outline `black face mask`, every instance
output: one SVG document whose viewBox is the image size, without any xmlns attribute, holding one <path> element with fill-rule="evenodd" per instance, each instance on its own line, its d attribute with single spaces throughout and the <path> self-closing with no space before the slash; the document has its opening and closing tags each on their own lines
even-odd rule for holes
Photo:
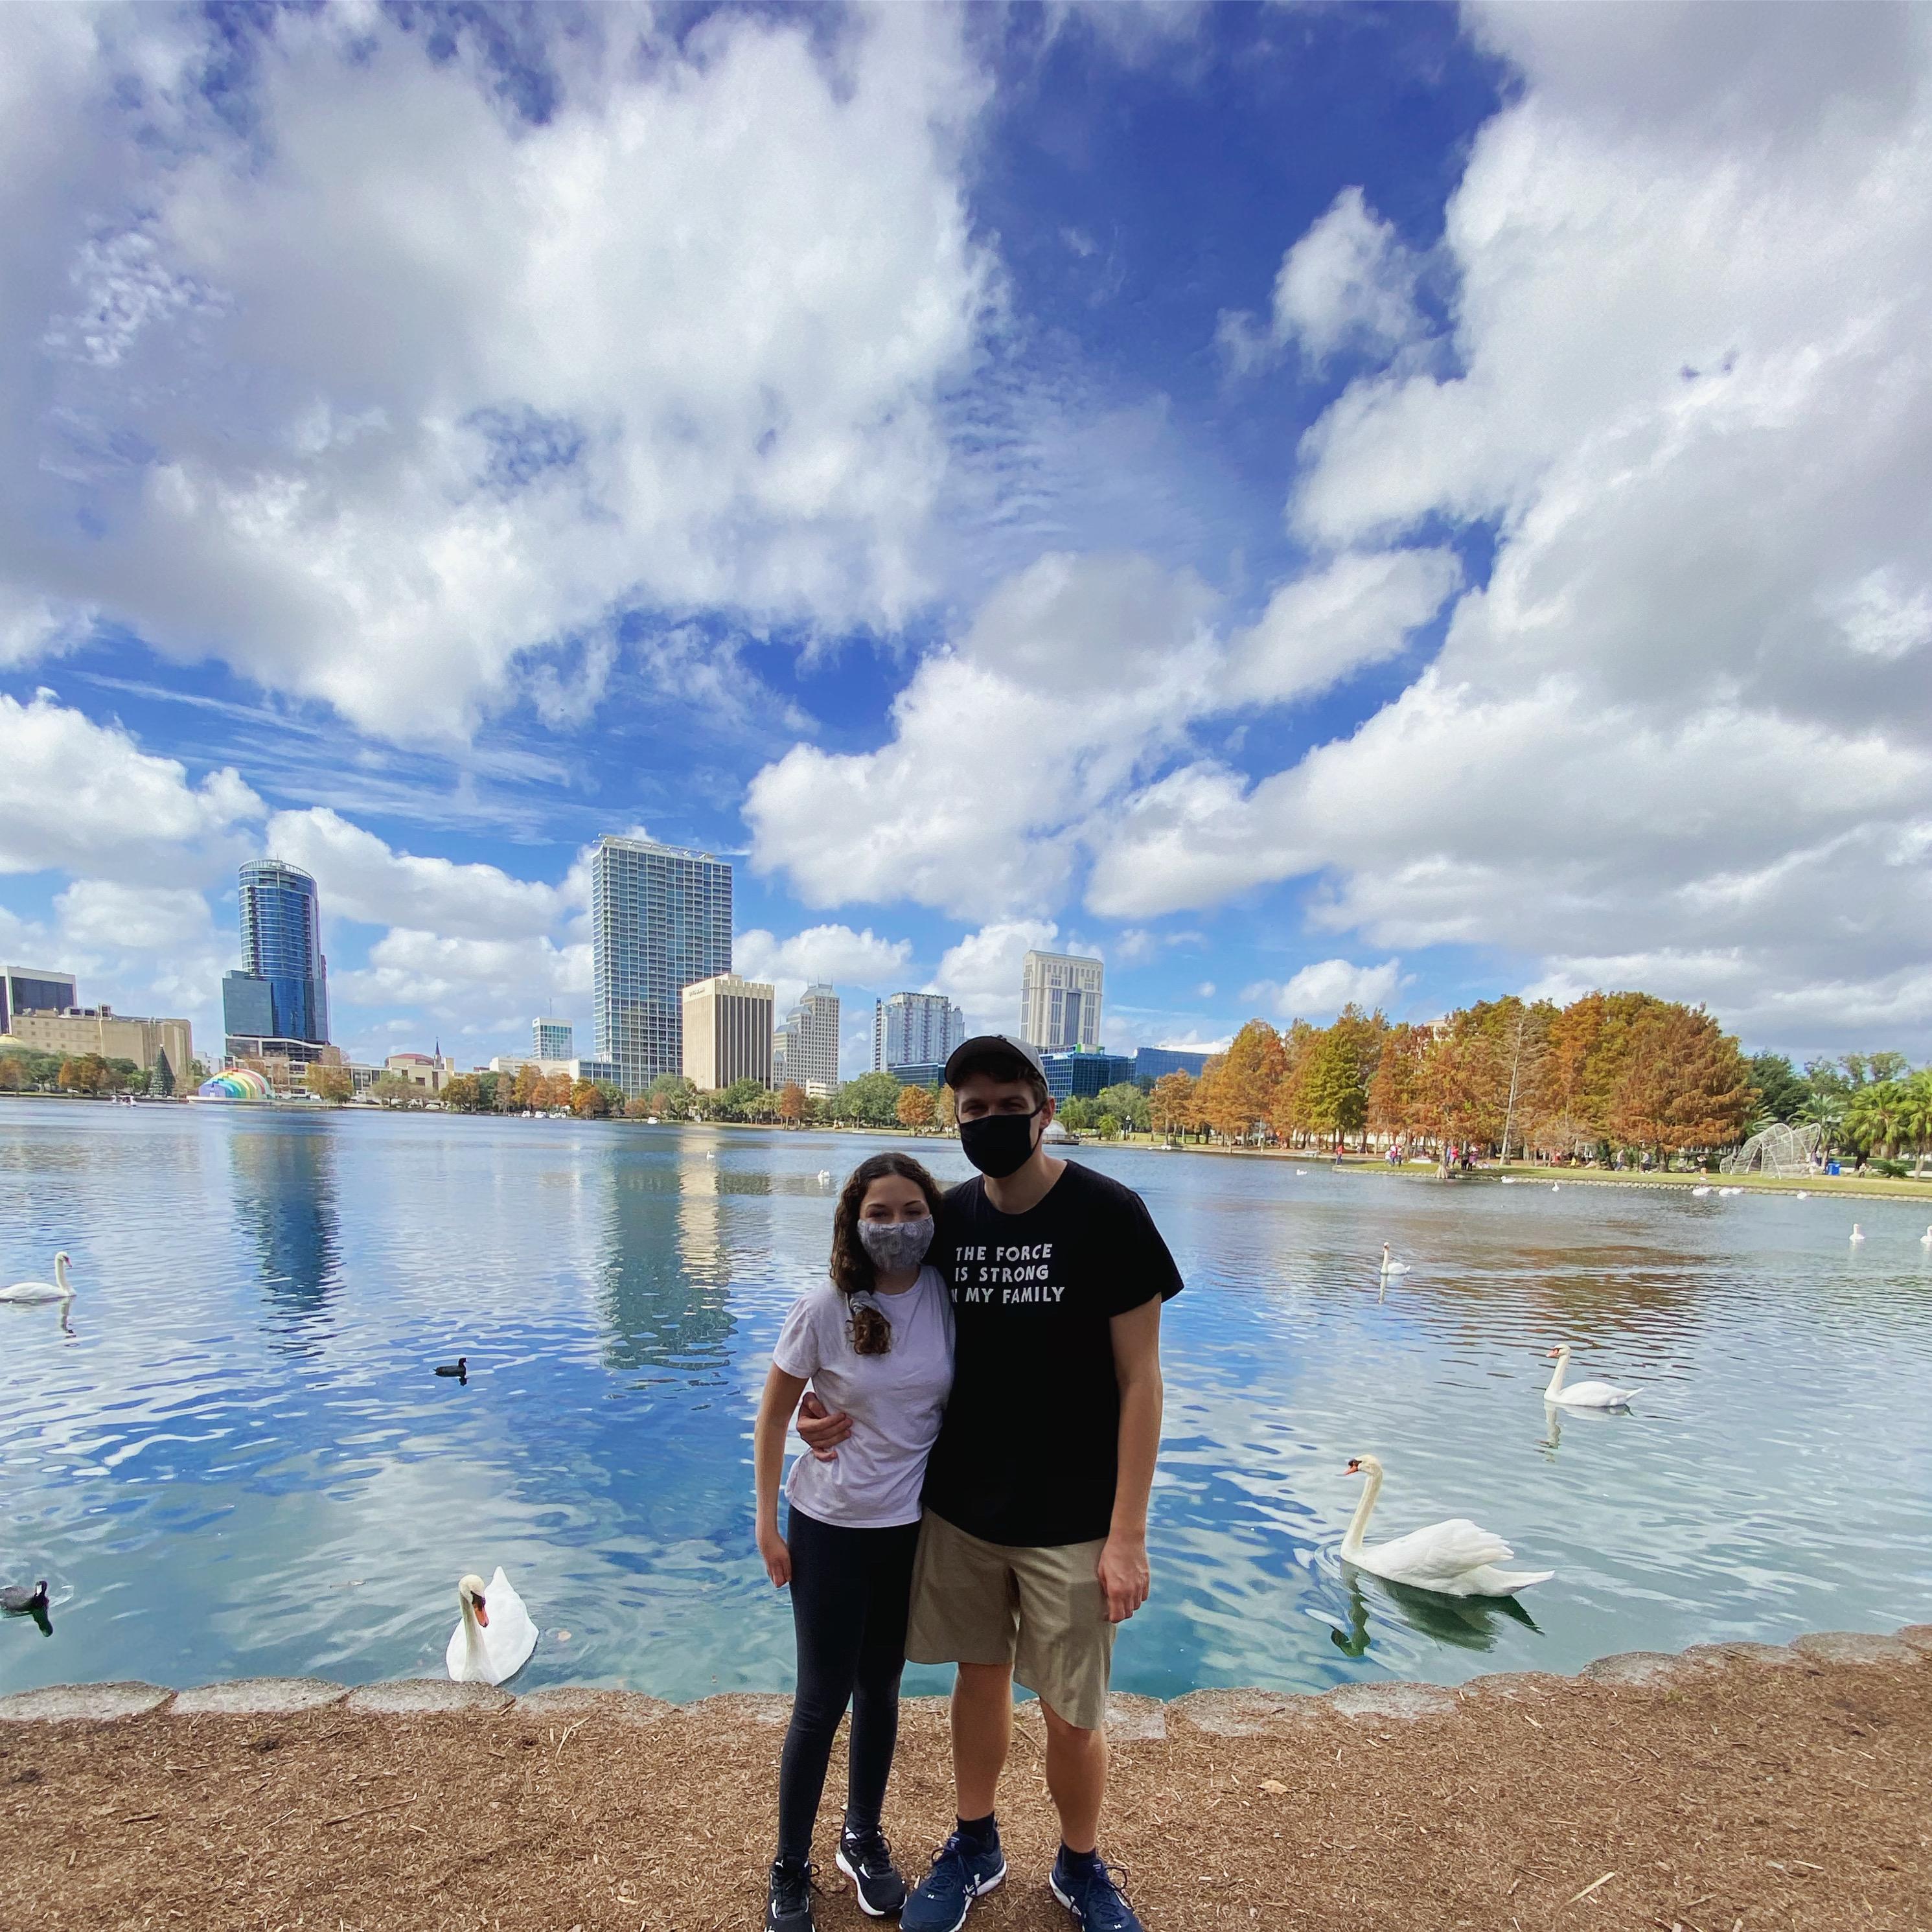
<svg viewBox="0 0 1932 1932">
<path fill-rule="evenodd" d="M 1041 1109 L 1036 1108 L 1024 1114 L 996 1113 L 958 1124 L 962 1150 L 972 1165 L 990 1178 L 1004 1178 L 1017 1172 L 1029 1159 L 1035 1148 L 1031 1126 Z"/>
</svg>

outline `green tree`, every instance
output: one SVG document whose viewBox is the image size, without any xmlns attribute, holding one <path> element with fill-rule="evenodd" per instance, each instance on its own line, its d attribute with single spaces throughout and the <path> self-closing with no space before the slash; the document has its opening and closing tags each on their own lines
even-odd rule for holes
<svg viewBox="0 0 1932 1932">
<path fill-rule="evenodd" d="M 741 1122 L 751 1120 L 766 1090 L 762 1082 L 748 1078 L 735 1082 L 716 1096 L 714 1109 L 710 1117 Z"/>
<path fill-rule="evenodd" d="M 1100 1112 L 1113 1113 L 1124 1130 L 1142 1133 L 1152 1132 L 1152 1122 L 1148 1096 L 1136 1083 L 1122 1082 L 1102 1089 L 1096 1097 L 1096 1105 Z"/>
<path fill-rule="evenodd" d="M 1786 1056 L 1766 1050 L 1751 1055 L 1746 1064 L 1749 1077 L 1758 1094 L 1756 1118 L 1763 1121 L 1786 1123 L 1798 1119 L 1812 1090 Z"/>
<path fill-rule="evenodd" d="M 900 1084 L 891 1074 L 883 1071 L 866 1073 L 842 1084 L 832 1097 L 832 1118 L 841 1123 L 878 1127 L 887 1127 L 896 1124 Z"/>
<path fill-rule="evenodd" d="M 698 1096 L 694 1084 L 680 1075 L 667 1074 L 658 1076 L 646 1090 L 645 1096 L 650 1112 L 662 1120 L 682 1121 L 693 1118 Z"/>
<path fill-rule="evenodd" d="M 371 1097 L 384 1108 L 413 1107 L 420 1105 L 422 1091 L 398 1072 L 386 1072 L 375 1080 L 370 1090 Z"/>
<path fill-rule="evenodd" d="M 1070 1132 L 1084 1132 L 1092 1130 L 1096 1111 L 1092 1101 L 1082 1096 L 1070 1096 L 1058 1106 L 1055 1117 Z"/>
<path fill-rule="evenodd" d="M 338 1105 L 347 1102 L 352 1096 L 353 1081 L 346 1067 L 317 1063 L 307 1069 L 306 1083 L 309 1090 L 321 1100 Z M 462 1107 L 461 1100 L 452 1100 L 447 1089 L 444 1096 L 446 1106 Z M 449 1084 L 452 1088 L 457 1086 L 463 1076 Z"/>
</svg>

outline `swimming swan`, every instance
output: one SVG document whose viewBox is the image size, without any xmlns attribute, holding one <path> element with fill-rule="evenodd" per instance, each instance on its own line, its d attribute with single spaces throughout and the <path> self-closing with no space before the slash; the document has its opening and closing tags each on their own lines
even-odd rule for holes
<svg viewBox="0 0 1932 1932">
<path fill-rule="evenodd" d="M 1412 1271 L 1410 1264 L 1392 1258 L 1390 1244 L 1384 1243 L 1380 1273 L 1387 1276 L 1402 1275 Z"/>
<path fill-rule="evenodd" d="M 1548 1404 L 1587 1408 L 1619 1408 L 1625 1406 L 1640 1390 L 1637 1388 L 1621 1389 L 1603 1381 L 1584 1381 L 1565 1387 L 1564 1380 L 1572 1352 L 1568 1344 L 1561 1344 L 1547 1352 L 1557 1364 L 1542 1399 Z"/>
<path fill-rule="evenodd" d="M 500 1564 L 487 1588 L 480 1576 L 466 1574 L 458 1586 L 462 1617 L 449 1642 L 446 1657 L 448 1674 L 453 1681 L 500 1684 L 520 1670 L 535 1648 L 538 1634 L 524 1604 Z"/>
<path fill-rule="evenodd" d="M 1372 1546 L 1363 1543 L 1363 1534 L 1379 1493 L 1384 1472 L 1373 1455 L 1351 1459 L 1348 1473 L 1366 1475 L 1367 1484 L 1345 1535 L 1340 1552 L 1342 1560 L 1388 1580 L 1454 1597 L 1507 1597 L 1524 1588 L 1551 1580 L 1555 1572 L 1508 1572 L 1494 1567 L 1514 1554 L 1509 1544 L 1466 1519 L 1450 1519 Z"/>
<path fill-rule="evenodd" d="M 1866 1238 L 1859 1224 L 1855 1223 L 1850 1239 L 1851 1243 L 1854 1244 L 1863 1244 Z"/>
<path fill-rule="evenodd" d="M 1932 1226 L 1929 1226 L 1927 1232 L 1920 1238 L 1920 1245 L 1932 1248 Z"/>
<path fill-rule="evenodd" d="M 55 1256 L 55 1282 L 22 1281 L 0 1288 L 0 1302 L 29 1303 L 70 1300 L 76 1293 L 68 1279 L 69 1256 L 63 1250 Z"/>
</svg>

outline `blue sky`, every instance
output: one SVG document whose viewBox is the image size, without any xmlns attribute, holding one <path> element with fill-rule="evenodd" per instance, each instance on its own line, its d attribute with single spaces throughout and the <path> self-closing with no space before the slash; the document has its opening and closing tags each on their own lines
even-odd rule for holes
<svg viewBox="0 0 1932 1932">
<path fill-rule="evenodd" d="M 359 1055 L 440 1041 L 466 1062 L 519 1047 L 547 1007 L 590 1034 L 583 850 L 600 832 L 635 830 L 733 856 L 741 970 L 840 986 L 855 1072 L 877 993 L 937 985 L 986 1024 L 1011 1024 L 1026 945 L 1090 947 L 1106 958 L 1111 1042 L 1216 1042 L 1252 1014 L 1324 1019 L 1351 997 L 1412 1018 L 1492 993 L 1631 985 L 1708 1004 L 1754 1046 L 1931 1049 L 1930 442 L 1928 28 L 1912 8 L 1098 7 L 511 10 L 356 4 L 299 9 L 17 8 L 5 14 L 0 298 L 0 952 L 81 973 L 88 998 L 188 1016 L 213 1044 L 240 859 L 272 849 L 320 879 L 337 1037 Z"/>
</svg>

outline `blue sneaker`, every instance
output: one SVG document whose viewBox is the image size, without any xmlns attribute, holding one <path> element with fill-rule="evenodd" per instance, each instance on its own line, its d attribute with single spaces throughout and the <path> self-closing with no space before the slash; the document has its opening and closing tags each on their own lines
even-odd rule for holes
<svg viewBox="0 0 1932 1932">
<path fill-rule="evenodd" d="M 1064 1851 L 1057 1858 L 1048 1882 L 1054 1894 L 1075 1917 L 1084 1932 L 1145 1932 L 1142 1923 L 1126 1900 L 1121 1886 L 1126 1874 L 1107 1866 L 1096 1857 L 1070 1864 Z"/>
<path fill-rule="evenodd" d="M 928 1874 L 907 1898 L 898 1918 L 902 1932 L 958 1932 L 974 1900 L 997 1888 L 1006 1875 L 1006 1866 L 996 1830 L 989 1844 L 982 1846 L 968 1840 L 956 1830 L 933 1856 Z"/>
</svg>

